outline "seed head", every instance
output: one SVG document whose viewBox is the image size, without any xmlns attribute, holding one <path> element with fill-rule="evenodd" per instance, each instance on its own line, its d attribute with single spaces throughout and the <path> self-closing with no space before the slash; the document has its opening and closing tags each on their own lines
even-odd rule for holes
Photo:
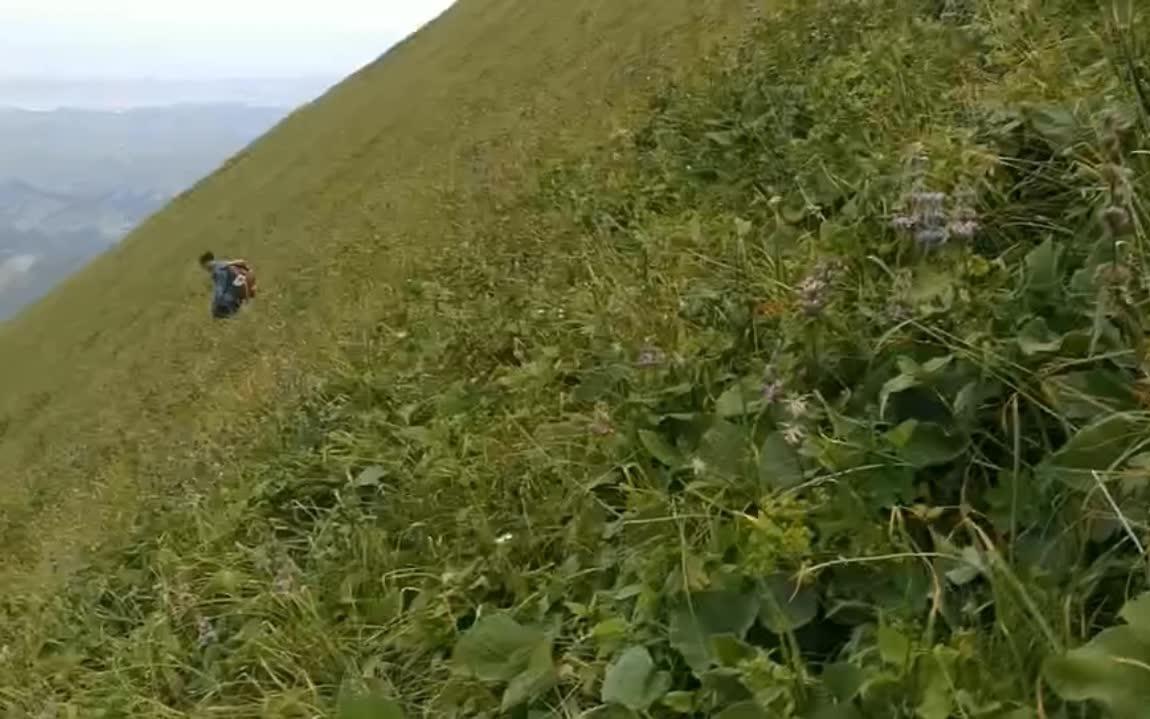
<svg viewBox="0 0 1150 719">
<path fill-rule="evenodd" d="M 1131 224 L 1129 213 L 1121 207 L 1112 205 L 1105 208 L 1101 214 L 1103 222 L 1110 234 L 1115 237 L 1123 236 L 1129 231 Z"/>
<path fill-rule="evenodd" d="M 205 648 L 218 642 L 218 633 L 210 621 L 205 617 L 200 617 L 197 623 L 197 630 L 198 634 L 197 643 L 201 649 Z"/>
</svg>

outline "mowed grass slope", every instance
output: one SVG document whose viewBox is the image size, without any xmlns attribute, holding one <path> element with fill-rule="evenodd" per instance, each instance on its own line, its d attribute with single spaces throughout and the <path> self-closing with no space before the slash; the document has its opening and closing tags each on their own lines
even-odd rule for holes
<svg viewBox="0 0 1150 719">
<path fill-rule="evenodd" d="M 467 231 L 451 219 L 461 212 L 480 225 L 500 194 L 510 193 L 532 173 L 532 160 L 554 149 L 597 138 L 617 125 L 665 68 L 689 68 L 740 19 L 745 3 L 722 0 L 703 2 L 517 2 L 513 0 L 468 0 L 293 117 L 143 226 L 114 251 L 0 331 L 0 501 L 6 572 L 66 561 L 74 549 L 111 536 L 132 516 L 141 497 L 164 494 L 181 481 L 215 481 L 213 466 L 235 460 L 243 438 L 258 434 L 266 412 L 297 392 L 317 368 L 339 360 L 341 337 L 372 322 L 392 298 L 386 287 L 441 247 L 466 239 Z M 239 323 L 208 322 L 205 285 L 193 261 L 205 248 L 255 261 L 265 290 L 256 307 Z"/>
<path fill-rule="evenodd" d="M 274 294 L 239 323 L 216 328 L 172 292 L 159 360 L 131 353 L 147 308 L 127 309 L 115 334 L 73 333 L 100 351 L 101 384 L 64 393 L 28 382 L 11 461 L 41 468 L 42 480 L 14 502 L 8 532 L 19 556 L 52 558 L 97 536 L 110 541 L 61 584 L 10 585 L 0 604 L 0 710 L 11 716 L 196 717 L 782 717 L 786 719 L 1143 719 L 1150 701 L 1144 674 L 1150 663 L 1150 247 L 1147 243 L 1150 179 L 1150 21 L 1135 2 L 948 0 L 779 0 L 760 6 L 676 6 L 466 4 L 242 158 L 152 226 L 200 244 L 181 213 L 207 214 L 264 244 Z M 391 63 L 425 53 L 455 71 L 447 86 L 412 79 L 404 108 L 390 110 Z M 435 39 L 454 26 L 519 55 L 454 53 Z M 395 138 L 368 119 L 415 108 L 425 114 Z M 287 138 L 301 145 L 296 163 L 257 160 Z M 228 188 L 229 176 L 253 185 L 252 216 Z M 325 106 L 346 119 L 320 148 Z M 77 424 L 65 441 L 28 430 Z M 34 312 L 12 335 L 33 338 Z"/>
</svg>

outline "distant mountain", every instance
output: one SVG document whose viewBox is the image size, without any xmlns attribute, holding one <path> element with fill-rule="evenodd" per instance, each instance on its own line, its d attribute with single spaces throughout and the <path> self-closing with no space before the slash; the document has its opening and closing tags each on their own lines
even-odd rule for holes
<svg viewBox="0 0 1150 719">
<path fill-rule="evenodd" d="M 298 78 L 245 78 L 194 80 L 148 78 L 71 78 L 0 75 L 0 106 L 49 111 L 65 108 L 81 108 L 110 111 L 149 107 L 163 108 L 188 103 L 205 104 L 250 105 L 272 107 L 295 107 L 315 99 L 340 78 L 323 76 Z"/>
<path fill-rule="evenodd" d="M 288 111 L 287 107 L 264 107 L 219 103 L 199 105 L 188 104 L 120 111 L 76 110 L 34 111 L 0 108 L 0 321 L 41 296 L 96 255 L 106 250 L 144 219 L 278 122 Z"/>
<path fill-rule="evenodd" d="M 286 108 L 242 105 L 212 104 L 111 111 L 65 109 L 47 112 L 0 108 L 0 180 L 18 180 L 48 191 L 90 194 L 127 190 L 175 194 L 200 178 L 241 147 L 268 130 L 286 114 Z"/>
</svg>

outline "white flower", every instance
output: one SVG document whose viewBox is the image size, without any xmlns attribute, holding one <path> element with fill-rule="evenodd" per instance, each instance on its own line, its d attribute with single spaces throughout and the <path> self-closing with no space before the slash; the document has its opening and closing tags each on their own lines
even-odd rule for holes
<svg viewBox="0 0 1150 719">
<path fill-rule="evenodd" d="M 217 631 L 206 617 L 200 617 L 197 623 L 197 630 L 198 636 L 197 641 L 199 648 L 205 648 L 218 642 L 219 638 Z"/>
<path fill-rule="evenodd" d="M 806 416 L 810 410 L 806 399 L 801 396 L 796 396 L 788 399 L 786 404 L 788 413 L 794 418 L 798 419 Z"/>
<path fill-rule="evenodd" d="M 698 457 L 696 457 L 691 460 L 690 466 L 695 475 L 699 476 L 704 474 L 707 470 L 707 465 L 705 461 Z"/>
<path fill-rule="evenodd" d="M 495 539 L 495 543 L 498 545 L 503 545 L 509 542 L 513 539 L 513 533 L 504 533 Z"/>
<path fill-rule="evenodd" d="M 783 438 L 789 445 L 794 446 L 801 444 L 805 437 L 805 431 L 800 427 L 796 425 L 789 425 L 783 429 Z"/>
</svg>

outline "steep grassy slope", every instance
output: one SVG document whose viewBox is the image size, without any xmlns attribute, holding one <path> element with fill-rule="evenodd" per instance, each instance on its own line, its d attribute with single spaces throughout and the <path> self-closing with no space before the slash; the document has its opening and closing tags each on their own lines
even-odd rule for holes
<svg viewBox="0 0 1150 719">
<path fill-rule="evenodd" d="M 371 326 L 393 299 L 387 284 L 469 233 L 454 217 L 482 225 L 497 200 L 531 172 L 531 158 L 612 129 L 660 68 L 684 66 L 741 14 L 744 3 L 721 1 L 538 3 L 468 1 L 288 121 L 142 228 L 127 243 L 0 332 L 0 474 L 5 477 L 0 510 L 7 566 L 65 561 L 71 550 L 117 531 L 141 495 L 165 495 L 176 482 L 215 479 L 220 451 L 231 460 L 243 438 L 260 434 L 261 416 L 307 383 L 312 367 L 337 362 L 350 331 Z M 204 286 L 193 259 L 205 248 L 256 258 L 268 290 L 252 320 L 225 327 L 205 321 Z"/>
<path fill-rule="evenodd" d="M 694 20 L 631 4 L 468 4 L 260 144 L 150 228 L 200 242 L 179 220 L 193 210 L 240 218 L 257 211 L 273 280 L 292 290 L 259 309 L 267 353 L 241 365 L 243 325 L 198 330 L 194 311 L 164 332 L 166 377 L 116 390 L 147 367 L 126 347 L 132 326 L 92 338 L 105 387 L 25 382 L 11 457 L 76 478 L 97 469 L 98 507 L 149 509 L 104 534 L 117 540 L 57 592 L 31 589 L 6 595 L 0 627 L 0 704 L 12 716 L 340 717 L 783 717 L 794 719 L 1144 717 L 1147 696 L 1150 373 L 1145 195 L 1150 183 L 1150 26 L 1132 2 L 776 1 L 705 61 L 694 42 L 749 8 L 715 6 Z M 403 81 L 429 112 L 466 97 L 456 123 L 371 126 L 369 94 Z M 275 170 L 275 143 L 316 128 L 327 109 L 338 107 L 356 147 L 312 149 Z M 616 87 L 637 98 L 658 59 L 693 68 L 683 82 L 663 83 L 645 110 L 607 109 Z M 435 47 L 452 26 L 518 52 L 503 62 Z M 390 74 L 400 58 L 433 57 L 455 68 L 456 88 Z M 39 508 L 14 503 L 12 537 L 34 548 Z M 102 409 L 71 444 L 37 433 Z M 226 193 L 228 176 L 269 184 L 240 209 Z M 662 27 L 658 41 L 611 45 L 639 27 Z M 319 174 L 313 192 L 262 200 Z M 385 149 L 405 159 L 397 172 L 380 174 Z M 39 326 L 32 315 L 10 336 L 29 342 Z M 557 72 L 553 102 L 529 104 Z M 587 74 L 611 61 L 616 80 Z M 272 248 L 278 236 L 301 238 L 289 250 Z M 33 502 L 61 501 L 34 484 Z M 489 70 L 501 89 L 471 81 Z"/>
</svg>

